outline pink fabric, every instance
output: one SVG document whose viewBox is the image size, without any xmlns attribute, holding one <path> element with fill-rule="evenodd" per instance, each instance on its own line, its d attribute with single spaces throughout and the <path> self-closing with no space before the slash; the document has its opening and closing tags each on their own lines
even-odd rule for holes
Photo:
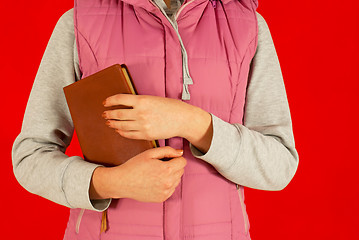
<svg viewBox="0 0 359 240">
<path fill-rule="evenodd" d="M 108 230 L 104 233 L 100 233 L 101 212 L 85 210 L 80 225 L 78 234 L 75 230 L 80 209 L 71 209 L 68 223 L 64 239 L 85 239 L 158 240 L 162 239 L 169 240 L 189 239 L 212 240 L 235 240 L 250 239 L 247 214 L 239 196 L 244 200 L 243 187 L 238 191 L 235 184 L 219 174 L 213 166 L 191 155 L 188 140 L 178 137 L 158 141 L 161 147 L 167 145 L 178 149 L 183 148 L 187 163 L 182 180 L 171 197 L 163 203 L 145 203 L 130 199 L 114 199 L 108 210 Z M 125 63 L 131 73 L 139 94 L 153 95 L 181 99 L 182 87 L 182 60 L 180 43 L 175 31 L 164 15 L 148 0 L 75 0 L 75 30 L 81 70 L 84 77 L 116 63 Z M 184 5 L 189 2 L 180 13 L 177 21 L 180 35 L 187 51 L 189 71 L 194 83 L 188 87 L 192 97 L 187 103 L 200 107 L 230 123 L 242 123 L 246 89 L 249 67 L 257 46 L 257 21 L 255 12 L 258 2 L 250 0 L 218 0 L 215 9 L 209 0 L 185 0 Z"/>
</svg>

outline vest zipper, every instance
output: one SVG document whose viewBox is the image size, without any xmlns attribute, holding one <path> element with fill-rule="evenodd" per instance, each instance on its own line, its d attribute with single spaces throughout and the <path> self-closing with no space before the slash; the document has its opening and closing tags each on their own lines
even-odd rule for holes
<svg viewBox="0 0 359 240">
<path fill-rule="evenodd" d="M 163 203 L 163 239 L 166 240 L 165 233 L 165 200 Z"/>
<path fill-rule="evenodd" d="M 176 33 L 180 42 L 181 47 L 182 59 L 183 83 L 182 100 L 188 100 L 190 99 L 190 95 L 188 89 L 188 84 L 193 84 L 193 80 L 189 74 L 188 65 L 188 61 L 187 63 L 188 58 L 187 53 L 185 49 L 180 35 L 178 31 L 177 19 L 178 15 L 179 12 L 182 11 L 185 6 L 194 1 L 195 0 L 192 0 L 183 5 L 177 10 L 177 14 L 175 16 L 175 21 L 173 22 L 168 16 L 164 10 L 159 6 L 157 4 L 154 0 L 149 0 L 151 4 L 158 8 L 161 12 L 166 18 L 169 21 Z M 164 240 L 166 239 L 165 234 L 165 200 L 163 203 L 163 232 Z"/>
<path fill-rule="evenodd" d="M 241 206 L 242 212 L 245 228 L 245 233 L 247 236 L 248 232 L 248 224 L 245 211 L 244 202 L 242 197 L 242 193 L 238 184 L 236 184 L 236 185 L 238 192 L 240 202 Z"/>
<path fill-rule="evenodd" d="M 81 209 L 80 213 L 79 214 L 77 219 L 76 224 L 75 230 L 77 234 L 79 233 L 79 229 L 83 214 L 84 214 L 85 209 Z"/>
</svg>

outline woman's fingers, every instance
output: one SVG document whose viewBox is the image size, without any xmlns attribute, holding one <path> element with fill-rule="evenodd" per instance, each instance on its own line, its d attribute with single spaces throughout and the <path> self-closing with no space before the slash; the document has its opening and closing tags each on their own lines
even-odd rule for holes
<svg viewBox="0 0 359 240">
<path fill-rule="evenodd" d="M 116 109 L 114 110 L 107 110 L 103 112 L 102 117 L 106 118 L 104 119 L 123 120 L 133 120 L 137 119 L 135 117 L 134 109 Z"/>
<path fill-rule="evenodd" d="M 137 99 L 138 95 L 128 94 L 117 94 L 107 98 L 103 101 L 103 105 L 106 107 L 114 106 L 117 105 L 121 105 L 132 106 L 136 104 Z"/>
<path fill-rule="evenodd" d="M 139 130 L 138 122 L 136 121 L 125 121 L 111 120 L 107 120 L 106 123 L 106 125 L 112 128 L 117 129 L 123 131 L 135 131 Z"/>
</svg>

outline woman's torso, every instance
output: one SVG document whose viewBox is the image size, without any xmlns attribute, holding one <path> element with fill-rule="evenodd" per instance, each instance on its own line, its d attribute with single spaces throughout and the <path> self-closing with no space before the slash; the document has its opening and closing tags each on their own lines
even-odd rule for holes
<svg viewBox="0 0 359 240">
<path fill-rule="evenodd" d="M 242 123 L 246 87 L 250 62 L 255 52 L 256 44 L 257 26 L 255 10 L 257 5 L 250 0 L 230 0 L 218 1 L 215 7 L 207 0 L 195 0 L 185 1 L 179 10 L 174 27 L 165 15 L 152 3 L 142 0 L 107 1 L 87 0 L 77 0 L 74 8 L 77 44 L 81 70 L 84 77 L 115 63 L 125 63 L 128 67 L 139 94 L 145 94 L 180 99 L 214 114 L 229 123 Z M 179 149 L 184 149 L 183 157 L 188 160 L 181 182 L 171 197 L 162 203 L 145 203 L 130 199 L 114 199 L 108 210 L 108 230 L 104 233 L 100 233 L 101 213 L 88 210 L 71 209 L 70 216 L 64 239 L 164 239 L 168 240 L 183 239 L 198 239 L 205 240 L 220 239 L 227 240 L 250 239 L 248 230 L 249 225 L 243 201 L 243 188 L 238 192 L 235 184 L 219 174 L 213 166 L 192 156 L 186 139 L 177 137 L 159 141 L 161 146 L 167 145 Z M 186 84 L 187 73 L 194 84 L 187 84 L 191 99 L 185 100 L 182 94 Z"/>
</svg>

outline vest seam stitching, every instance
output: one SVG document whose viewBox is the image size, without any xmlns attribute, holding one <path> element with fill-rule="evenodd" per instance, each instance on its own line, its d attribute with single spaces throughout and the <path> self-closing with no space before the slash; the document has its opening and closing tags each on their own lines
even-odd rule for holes
<svg viewBox="0 0 359 240">
<path fill-rule="evenodd" d="M 88 41 L 85 37 L 81 32 L 78 27 L 78 12 L 77 7 L 78 9 L 77 2 L 76 0 L 75 2 L 75 11 L 74 18 L 75 16 L 74 23 L 75 21 L 74 27 L 76 30 L 76 39 L 78 55 L 80 70 L 83 73 L 82 61 L 80 51 L 81 53 L 80 47 L 81 49 L 79 42 L 79 35 L 82 37 L 88 46 L 92 54 L 97 65 L 98 67 L 98 61 L 95 55 L 93 50 Z"/>
<path fill-rule="evenodd" d="M 251 56 L 251 60 L 250 63 L 252 61 L 255 55 L 257 49 L 258 41 L 258 21 L 256 13 L 256 4 L 252 1 L 252 8 L 255 21 L 256 22 L 255 26 L 255 35 L 248 45 L 240 65 L 239 75 L 240 74 L 243 66 L 243 62 L 247 53 L 250 48 L 250 47 L 254 40 L 255 41 L 254 50 Z M 236 89 L 233 100 L 235 98 L 237 94 L 238 86 L 241 81 L 240 79 L 239 79 L 236 85 Z M 232 106 L 230 112 L 230 123 L 233 110 L 233 106 L 234 104 L 232 102 Z M 243 119 L 244 117 L 244 113 L 243 111 L 242 118 L 242 123 L 244 123 Z M 244 107 L 246 102 L 246 97 L 245 96 Z M 248 73 L 247 80 L 249 75 Z M 248 84 L 247 82 L 247 86 L 248 88 Z M 249 64 L 250 66 L 252 65 L 250 64 Z M 246 92 L 247 94 L 247 89 Z M 255 6 L 253 6 L 254 4 Z"/>
<path fill-rule="evenodd" d="M 80 31 L 77 27 L 78 26 L 76 26 L 78 34 L 84 39 L 90 50 L 92 54 L 97 65 L 98 67 L 98 61 L 95 54 L 94 53 L 94 52 L 91 46 L 88 41 L 85 37 Z M 79 45 L 78 47 L 78 52 L 79 50 Z"/>
<path fill-rule="evenodd" d="M 78 5 L 76 0 L 74 2 L 74 23 L 75 35 L 75 39 L 77 46 L 78 58 L 79 64 L 79 68 L 81 72 L 82 73 L 83 73 L 82 66 L 82 61 L 80 52 L 81 52 L 79 44 L 78 33 L 79 32 L 78 27 Z"/>
<path fill-rule="evenodd" d="M 248 45 L 244 55 L 243 56 L 243 57 L 240 64 L 239 71 L 239 77 L 242 71 L 243 65 L 243 63 L 245 58 L 254 40 L 255 41 L 257 38 L 257 33 L 256 36 L 252 39 Z M 238 86 L 241 82 L 241 79 L 238 79 L 238 81 L 235 87 L 235 91 L 236 89 L 233 99 L 235 99 L 238 91 L 236 90 L 238 90 Z M 231 108 L 230 112 L 230 116 L 232 116 L 233 108 L 234 103 L 233 102 Z M 254 56 L 251 56 L 251 58 L 252 60 Z M 247 77 L 248 79 L 248 76 Z M 245 105 L 245 102 L 244 103 Z M 244 117 L 244 114 L 243 115 Z"/>
<path fill-rule="evenodd" d="M 228 192 L 229 204 L 230 216 L 231 222 L 230 220 L 231 224 L 231 240 L 233 240 L 233 233 L 234 229 L 233 218 L 234 213 L 232 207 L 232 203 L 231 188 L 232 185 L 230 184 L 228 184 L 227 191 Z"/>
</svg>

